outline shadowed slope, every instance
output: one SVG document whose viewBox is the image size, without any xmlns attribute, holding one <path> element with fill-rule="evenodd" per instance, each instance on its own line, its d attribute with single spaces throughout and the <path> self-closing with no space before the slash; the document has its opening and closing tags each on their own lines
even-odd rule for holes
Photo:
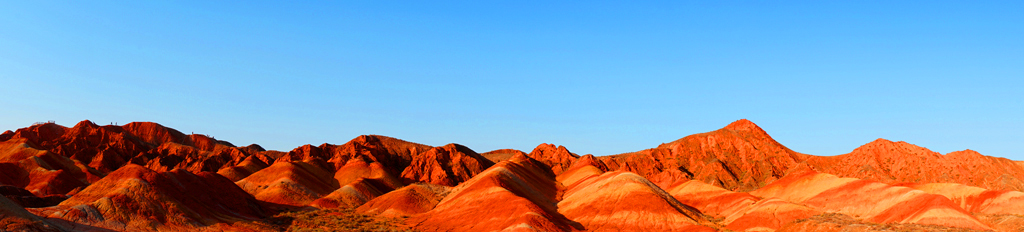
<svg viewBox="0 0 1024 232">
<path fill-rule="evenodd" d="M 55 226 L 30 213 L 23 208 L 3 196 L 0 196 L 0 231 L 63 231 L 64 229 Z"/>
<path fill-rule="evenodd" d="M 28 140 L 23 138 L 13 138 L 0 143 L 0 184 L 20 187 L 38 195 L 64 194 L 74 189 L 86 186 L 90 177 L 95 178 L 95 173 L 90 173 L 86 166 L 69 158 L 55 154 L 45 150 L 39 150 L 31 147 Z"/>
<path fill-rule="evenodd" d="M 501 230 L 524 231 L 571 231 L 576 224 L 564 218 L 556 208 L 559 192 L 564 188 L 556 182 L 549 168 L 541 163 L 526 156 L 518 155 L 495 165 L 462 184 L 452 189 L 450 193 L 439 202 L 435 208 L 425 213 L 414 216 L 408 220 L 419 231 L 490 231 Z"/>
<path fill-rule="evenodd" d="M 777 198 L 811 207 L 828 212 L 837 212 L 850 215 L 857 219 L 875 223 L 909 223 L 938 225 L 985 230 L 990 228 L 943 196 L 931 194 L 905 187 L 893 186 L 872 181 L 838 177 L 834 175 L 807 171 L 789 175 L 763 188 L 750 192 L 754 196 L 769 198 Z"/>
<path fill-rule="evenodd" d="M 232 222 L 240 220 L 253 220 L 267 216 L 266 210 L 260 206 L 258 201 L 225 178 L 214 173 L 206 172 L 195 174 L 181 170 L 159 173 L 138 165 L 126 165 L 86 188 L 57 207 L 39 210 L 41 214 L 60 219 L 57 223 L 72 226 L 79 223 L 104 228 L 119 230 L 148 231 L 174 229 L 191 229 L 223 222 Z"/>
<path fill-rule="evenodd" d="M 313 201 L 326 195 L 339 188 L 337 181 L 332 178 L 330 173 L 319 166 L 303 162 L 277 162 L 272 165 L 236 182 L 238 186 L 258 199 L 262 201 L 278 204 L 298 207 L 307 205 Z"/>
<path fill-rule="evenodd" d="M 321 208 L 355 208 L 360 206 L 368 201 L 393 190 L 393 189 L 373 179 L 365 179 L 361 178 L 337 189 L 325 196 L 310 203 L 310 206 Z"/>
<path fill-rule="evenodd" d="M 598 160 L 593 156 L 588 154 L 580 158 L 575 162 L 564 172 L 555 177 L 557 181 L 570 188 L 585 180 L 599 176 L 607 171 L 607 167 L 599 160 Z"/>
<path fill-rule="evenodd" d="M 396 189 L 404 186 L 399 178 L 393 175 L 391 171 L 380 163 L 365 159 L 366 158 L 355 158 L 349 160 L 347 164 L 335 172 L 334 179 L 340 184 L 349 184 L 360 180 L 361 179 L 374 180 L 375 182 L 388 189 Z"/>
<path fill-rule="evenodd" d="M 710 132 L 692 135 L 651 149 L 601 158 L 612 170 L 624 170 L 634 172 L 650 179 L 659 173 L 671 170 L 677 170 L 688 178 L 698 180 L 731 190 L 742 191 L 753 190 L 782 177 L 788 169 L 805 160 L 808 156 L 793 151 L 778 143 L 760 128 L 748 120 L 743 119 L 732 123 L 724 128 Z"/>
<path fill-rule="evenodd" d="M 338 183 L 345 185 L 328 195 L 311 203 L 311 206 L 322 208 L 334 208 L 338 207 L 351 208 L 357 207 L 374 198 L 388 192 L 403 186 L 402 181 L 391 175 L 389 171 L 384 166 L 377 162 L 368 163 L 364 158 L 355 158 L 349 160 L 347 164 L 337 171 L 334 176 Z"/>
<path fill-rule="evenodd" d="M 423 183 L 416 183 L 390 192 L 368 202 L 358 208 L 358 212 L 389 217 L 410 216 L 426 212 L 434 208 L 450 191 L 450 187 Z"/>
<path fill-rule="evenodd" d="M 237 181 L 249 176 L 252 174 L 269 166 L 265 161 L 260 159 L 255 156 L 250 156 L 245 159 L 234 166 L 225 167 L 217 171 L 218 174 L 220 174 L 233 181 Z"/>
<path fill-rule="evenodd" d="M 13 202 L 23 207 L 30 208 L 37 208 L 57 205 L 68 198 L 66 195 L 62 195 L 56 194 L 52 195 L 48 195 L 41 197 L 37 196 L 29 191 L 15 186 L 7 185 L 0 185 L 0 195 L 6 197 Z"/>
</svg>

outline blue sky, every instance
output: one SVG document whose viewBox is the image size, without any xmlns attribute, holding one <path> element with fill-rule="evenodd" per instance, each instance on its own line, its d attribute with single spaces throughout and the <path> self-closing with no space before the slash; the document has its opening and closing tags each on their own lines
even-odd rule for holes
<svg viewBox="0 0 1024 232">
<path fill-rule="evenodd" d="M 270 149 L 288 150 L 304 144 L 343 143 L 361 134 L 380 134 L 431 145 L 460 143 L 480 152 L 507 147 L 529 151 L 539 143 L 558 143 L 579 154 L 607 155 L 647 149 L 688 135 L 714 130 L 742 117 L 754 121 L 783 144 L 799 152 L 820 155 L 840 155 L 877 138 L 906 141 L 943 153 L 971 148 L 987 155 L 1024 160 L 1021 132 L 1024 128 L 1024 15 L 1019 2 L 947 2 L 943 1 L 749 2 L 736 1 L 668 2 L 430 2 L 348 1 L 329 3 L 284 4 L 276 2 L 176 1 L 122 1 L 82 2 L 14 1 L 0 7 L 0 119 L 0 130 L 12 130 L 50 119 L 68 127 L 86 118 L 99 124 L 152 121 L 190 133 L 208 134 L 239 145 L 258 143 Z"/>
</svg>

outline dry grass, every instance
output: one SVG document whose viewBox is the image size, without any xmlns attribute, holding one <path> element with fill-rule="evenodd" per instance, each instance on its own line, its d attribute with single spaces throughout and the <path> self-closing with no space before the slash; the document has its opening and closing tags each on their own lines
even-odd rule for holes
<svg viewBox="0 0 1024 232">
<path fill-rule="evenodd" d="M 260 229 L 265 230 L 285 231 L 294 232 L 326 232 L 333 231 L 356 232 L 415 232 L 412 229 L 402 223 L 400 219 L 392 218 L 371 216 L 355 212 L 351 209 L 324 209 L 320 210 L 315 210 L 284 212 L 272 217 L 256 223 Z"/>
<path fill-rule="evenodd" d="M 923 231 L 946 232 L 975 232 L 976 230 L 962 228 L 948 227 L 933 225 L 909 224 L 899 224 L 895 223 L 883 224 L 866 222 L 855 219 L 845 214 L 831 213 L 827 213 L 814 216 L 810 218 L 797 220 L 792 222 L 777 231 L 806 231 L 804 230 L 794 230 L 786 228 L 796 224 L 815 225 L 810 227 L 816 227 L 823 230 L 836 231 L 840 230 L 837 228 L 842 228 L 842 231 L 872 231 L 915 232 Z"/>
</svg>

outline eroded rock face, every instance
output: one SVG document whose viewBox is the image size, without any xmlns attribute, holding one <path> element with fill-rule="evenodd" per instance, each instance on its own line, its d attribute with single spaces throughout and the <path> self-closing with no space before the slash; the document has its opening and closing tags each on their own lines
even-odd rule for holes
<svg viewBox="0 0 1024 232">
<path fill-rule="evenodd" d="M 552 144 L 548 144 L 544 143 L 537 146 L 533 151 L 528 154 L 529 157 L 539 161 L 549 167 L 556 175 L 560 174 L 569 168 L 580 156 L 570 152 L 563 146 L 556 146 Z"/>
<path fill-rule="evenodd" d="M 441 185 L 452 186 L 465 181 L 471 178 L 494 164 L 489 160 L 480 155 L 468 148 L 457 144 L 450 144 L 440 147 L 436 147 L 413 157 L 411 164 L 403 171 L 401 176 L 407 183 L 418 182 L 422 182 Z"/>
<path fill-rule="evenodd" d="M 631 171 L 651 179 L 662 172 L 670 170 L 678 170 L 690 179 L 698 180 L 735 191 L 748 191 L 758 188 L 782 177 L 788 169 L 807 159 L 807 155 L 795 152 L 778 143 L 760 128 L 746 119 L 735 122 L 719 130 L 690 136 L 647 150 L 601 158 L 613 170 Z"/>
<path fill-rule="evenodd" d="M 100 126 L 88 121 L 82 121 L 70 129 L 53 123 L 40 124 L 8 133 L 5 140 L 0 143 L 0 166 L 10 167 L 0 172 L 0 184 L 6 184 L 25 188 L 39 195 L 66 194 L 73 190 L 83 188 L 93 182 L 97 181 L 112 171 L 131 163 L 143 165 L 156 170 L 167 171 L 179 168 L 195 172 L 208 171 L 216 171 L 222 167 L 236 165 L 250 156 L 266 156 L 256 149 L 239 149 L 229 143 L 213 139 L 202 135 L 186 135 L 173 129 L 167 128 L 155 123 L 144 122 L 132 123 L 122 126 Z"/>
</svg>

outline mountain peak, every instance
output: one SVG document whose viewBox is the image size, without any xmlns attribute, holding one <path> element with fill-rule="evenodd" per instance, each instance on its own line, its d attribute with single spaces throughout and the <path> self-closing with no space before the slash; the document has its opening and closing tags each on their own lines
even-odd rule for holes
<svg viewBox="0 0 1024 232">
<path fill-rule="evenodd" d="M 731 123 L 722 129 L 737 131 L 742 131 L 762 133 L 767 133 L 754 123 L 746 119 L 741 119 Z"/>
<path fill-rule="evenodd" d="M 976 151 L 969 149 L 964 150 L 951 152 L 946 154 L 946 156 L 951 157 L 983 157 L 983 155 Z"/>
<path fill-rule="evenodd" d="M 887 139 L 882 138 L 878 138 L 878 139 L 872 141 L 867 144 L 891 144 L 898 143 Z"/>
<path fill-rule="evenodd" d="M 860 147 L 857 149 L 871 149 L 883 151 L 897 149 L 909 151 L 915 151 L 928 150 L 926 148 L 913 144 L 903 141 L 893 141 L 883 138 L 879 138 Z"/>
</svg>

